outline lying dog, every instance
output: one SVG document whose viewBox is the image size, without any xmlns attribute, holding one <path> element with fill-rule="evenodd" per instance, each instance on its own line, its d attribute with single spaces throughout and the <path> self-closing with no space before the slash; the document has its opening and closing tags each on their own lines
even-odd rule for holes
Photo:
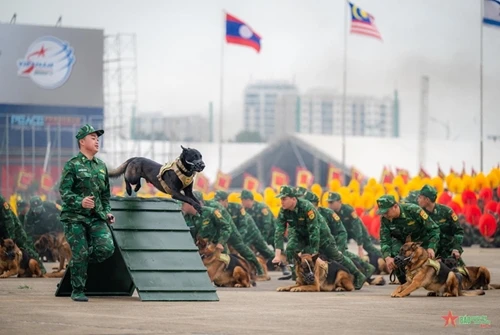
<svg viewBox="0 0 500 335">
<path fill-rule="evenodd" d="M 372 274 L 377 275 L 386 275 L 390 274 L 387 267 L 385 260 L 383 258 L 379 258 L 376 254 L 368 254 L 363 257 L 363 260 L 368 262 L 375 267 L 375 272 Z"/>
<path fill-rule="evenodd" d="M 126 190 L 129 197 L 132 193 L 132 185 L 135 185 L 134 191 L 137 192 L 141 189 L 141 177 L 156 187 L 158 190 L 171 195 L 173 199 L 185 202 L 191 204 L 197 211 L 201 213 L 201 206 L 199 202 L 193 194 L 193 181 L 196 173 L 204 171 L 205 165 L 201 154 L 198 150 L 181 146 L 182 150 L 181 154 L 174 162 L 162 165 L 152 160 L 141 157 L 134 157 L 129 159 L 115 169 L 108 171 L 109 178 L 115 178 L 124 175 L 126 186 Z M 181 191 L 185 192 L 182 195 Z"/>
<path fill-rule="evenodd" d="M 406 243 L 400 248 L 400 254 L 395 259 L 396 265 L 405 267 L 406 277 L 407 282 L 397 287 L 395 291 L 391 294 L 391 297 L 405 297 L 420 288 L 424 288 L 429 291 L 428 296 L 438 296 L 449 297 L 485 295 L 484 291 L 475 291 L 463 292 L 460 285 L 459 280 L 453 271 L 444 264 L 438 261 L 430 259 L 428 255 L 427 250 L 421 247 L 421 242 L 411 242 L 411 238 L 407 238 Z"/>
<path fill-rule="evenodd" d="M 266 259 L 261 255 L 257 252 L 255 250 L 251 245 L 250 248 L 254 253 L 256 257 L 257 260 L 262 267 L 265 273 L 261 276 L 264 278 L 268 278 L 269 281 L 271 279 L 269 275 L 268 274 L 268 268 Z M 228 247 L 230 254 L 233 254 L 242 257 L 231 245 L 228 245 Z M 250 265 L 252 269 L 256 272 L 255 266 L 249 262 Z"/>
<path fill-rule="evenodd" d="M 199 251 L 202 261 L 206 268 L 210 279 L 217 287 L 248 287 L 255 286 L 255 273 L 248 262 L 240 256 L 232 254 L 224 254 L 218 249 L 217 249 L 215 244 L 203 242 L 198 243 Z"/>
<path fill-rule="evenodd" d="M 482 290 L 500 289 L 500 284 L 491 284 L 490 281 L 491 275 L 489 270 L 484 266 L 475 267 L 475 266 L 458 267 L 457 259 L 453 258 L 447 258 L 441 261 L 453 271 L 456 273 L 457 277 L 460 277 L 461 281 L 461 288 L 465 290 L 484 289 Z"/>
<path fill-rule="evenodd" d="M 44 252 L 50 249 L 55 256 L 56 254 L 59 261 L 59 266 L 54 273 L 62 271 L 65 267 L 66 260 L 69 265 L 72 255 L 71 248 L 65 237 L 65 234 L 62 232 L 54 234 L 48 233 L 41 235 L 34 245 L 36 250 L 39 254 Z"/>
<path fill-rule="evenodd" d="M 0 239 L 0 278 L 8 278 L 15 275 L 19 277 L 44 277 L 37 261 L 29 256 L 28 254 L 20 250 L 12 239 Z"/>
<path fill-rule="evenodd" d="M 279 287 L 276 291 L 305 292 L 336 291 L 353 291 L 354 287 L 353 282 L 354 278 L 345 267 L 335 261 L 327 262 L 319 258 L 319 254 L 312 255 L 308 254 L 296 254 L 295 257 L 296 284 L 291 286 Z"/>
</svg>

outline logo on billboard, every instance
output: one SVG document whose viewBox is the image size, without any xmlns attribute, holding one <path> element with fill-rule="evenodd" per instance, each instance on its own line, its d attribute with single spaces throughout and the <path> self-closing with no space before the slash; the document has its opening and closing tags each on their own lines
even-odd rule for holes
<svg viewBox="0 0 500 335">
<path fill-rule="evenodd" d="M 54 89 L 63 85 L 69 79 L 75 60 L 74 49 L 66 42 L 52 36 L 47 36 L 38 39 L 31 44 L 26 53 L 25 57 L 17 62 L 19 76 L 31 78 L 32 81 L 41 87 L 47 89 Z"/>
</svg>

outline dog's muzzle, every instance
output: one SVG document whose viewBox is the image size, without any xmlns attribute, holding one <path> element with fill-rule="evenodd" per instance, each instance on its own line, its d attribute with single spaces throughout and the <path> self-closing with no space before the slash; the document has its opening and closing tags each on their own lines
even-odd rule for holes
<svg viewBox="0 0 500 335">
<path fill-rule="evenodd" d="M 8 251 L 10 252 L 5 252 L 5 257 L 6 255 L 7 259 L 12 260 L 14 260 L 16 256 L 16 252 L 14 251 Z"/>
<path fill-rule="evenodd" d="M 303 273 L 303 279 L 306 285 L 310 285 L 314 284 L 315 278 L 314 272 L 309 264 L 310 263 L 306 261 L 306 263 L 308 267 L 308 271 Z"/>
<path fill-rule="evenodd" d="M 191 162 L 186 160 L 186 164 L 192 166 L 192 170 L 196 171 L 197 172 L 201 172 L 203 171 L 205 167 L 205 163 L 201 159 L 199 160 L 195 160 Z"/>
<path fill-rule="evenodd" d="M 411 258 L 412 257 L 406 257 L 402 255 L 398 255 L 394 258 L 394 262 L 397 267 L 402 269 L 406 267 L 406 266 L 409 262 Z"/>
</svg>

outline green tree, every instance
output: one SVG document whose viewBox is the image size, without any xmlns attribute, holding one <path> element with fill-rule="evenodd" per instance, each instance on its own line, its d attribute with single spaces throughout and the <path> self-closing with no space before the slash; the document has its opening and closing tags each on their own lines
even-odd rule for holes
<svg viewBox="0 0 500 335">
<path fill-rule="evenodd" d="M 244 143 L 257 143 L 264 142 L 264 141 L 260 135 L 259 132 L 245 131 L 241 131 L 241 132 L 237 134 L 235 138 L 235 142 Z"/>
</svg>

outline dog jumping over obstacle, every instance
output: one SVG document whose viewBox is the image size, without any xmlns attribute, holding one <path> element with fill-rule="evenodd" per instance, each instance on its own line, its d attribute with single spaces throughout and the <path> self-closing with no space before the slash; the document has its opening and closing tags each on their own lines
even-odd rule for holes
<svg viewBox="0 0 500 335">
<path fill-rule="evenodd" d="M 172 162 L 162 165 L 152 160 L 142 157 L 134 157 L 129 159 L 115 169 L 108 170 L 108 174 L 110 178 L 116 178 L 124 174 L 127 194 L 132 195 L 132 185 L 135 185 L 134 191 L 138 192 L 141 187 L 140 181 L 142 177 L 160 191 L 171 195 L 173 199 L 191 204 L 198 212 L 201 212 L 201 205 L 193 194 L 193 183 L 196 173 L 202 172 L 205 168 L 205 164 L 202 158 L 202 154 L 197 150 L 192 148 L 185 148 L 181 145 L 182 151 L 181 155 Z M 182 195 L 181 191 L 185 192 Z"/>
</svg>

